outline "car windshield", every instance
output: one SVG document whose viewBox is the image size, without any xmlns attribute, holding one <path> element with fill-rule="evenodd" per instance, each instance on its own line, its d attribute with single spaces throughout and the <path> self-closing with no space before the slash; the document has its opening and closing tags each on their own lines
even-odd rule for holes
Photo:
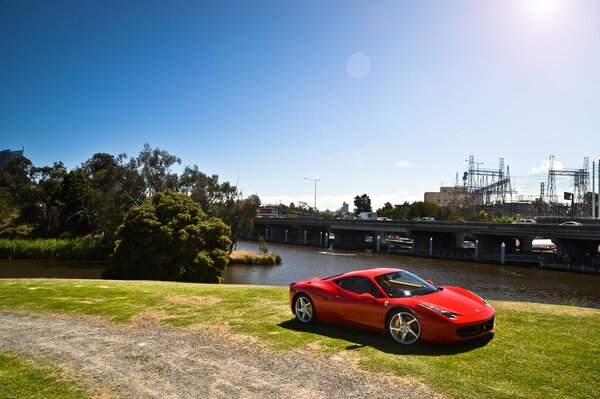
<svg viewBox="0 0 600 399">
<path fill-rule="evenodd" d="M 438 291 L 438 289 L 424 280 L 406 271 L 398 271 L 377 276 L 375 279 L 387 295 L 392 298 L 396 298 L 409 297 L 428 294 Z"/>
</svg>

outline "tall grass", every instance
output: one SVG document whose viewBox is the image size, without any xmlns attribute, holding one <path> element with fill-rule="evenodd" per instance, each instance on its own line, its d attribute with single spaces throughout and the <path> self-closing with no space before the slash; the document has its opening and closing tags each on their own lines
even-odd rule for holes
<svg viewBox="0 0 600 399">
<path fill-rule="evenodd" d="M 234 251 L 230 254 L 229 258 L 230 264 L 239 264 L 262 265 L 273 265 L 281 263 L 281 257 L 277 254 L 273 252 L 271 253 L 257 253 L 246 251 L 240 250 L 242 251 Z"/>
<path fill-rule="evenodd" d="M 100 240 L 90 237 L 83 238 L 69 239 L 0 239 L 0 258 L 29 259 L 60 260 L 107 260 L 111 250 Z"/>
</svg>

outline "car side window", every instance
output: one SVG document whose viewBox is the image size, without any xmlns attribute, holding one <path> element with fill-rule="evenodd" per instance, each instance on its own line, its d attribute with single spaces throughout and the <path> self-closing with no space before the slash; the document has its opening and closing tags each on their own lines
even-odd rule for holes
<svg viewBox="0 0 600 399">
<path fill-rule="evenodd" d="M 338 280 L 337 283 L 340 287 L 346 290 L 359 294 L 368 293 L 372 295 L 377 298 L 382 297 L 381 293 L 377 288 L 374 283 L 367 278 L 363 277 L 356 276 L 354 277 L 349 277 Z"/>
</svg>

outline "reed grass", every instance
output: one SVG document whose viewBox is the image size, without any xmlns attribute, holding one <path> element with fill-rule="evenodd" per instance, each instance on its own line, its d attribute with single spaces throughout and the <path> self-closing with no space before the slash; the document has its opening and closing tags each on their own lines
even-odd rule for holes
<svg viewBox="0 0 600 399">
<path fill-rule="evenodd" d="M 229 257 L 230 264 L 240 264 L 263 265 L 271 265 L 280 264 L 282 260 L 280 256 L 274 252 L 265 254 L 252 252 L 243 250 L 236 250 L 231 253 Z"/>
<path fill-rule="evenodd" d="M 100 240 L 92 237 L 82 237 L 84 238 L 66 239 L 0 239 L 0 258 L 27 259 L 60 260 L 107 260 L 111 250 Z"/>
</svg>

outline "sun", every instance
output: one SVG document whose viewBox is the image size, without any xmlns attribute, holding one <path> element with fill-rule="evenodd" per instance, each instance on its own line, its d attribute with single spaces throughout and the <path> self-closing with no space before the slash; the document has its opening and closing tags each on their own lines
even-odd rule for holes
<svg viewBox="0 0 600 399">
<path fill-rule="evenodd" d="M 563 1 L 564 0 L 527 0 L 527 5 L 530 12 L 533 16 L 541 18 L 549 18 L 557 15 L 560 11 Z"/>
</svg>

